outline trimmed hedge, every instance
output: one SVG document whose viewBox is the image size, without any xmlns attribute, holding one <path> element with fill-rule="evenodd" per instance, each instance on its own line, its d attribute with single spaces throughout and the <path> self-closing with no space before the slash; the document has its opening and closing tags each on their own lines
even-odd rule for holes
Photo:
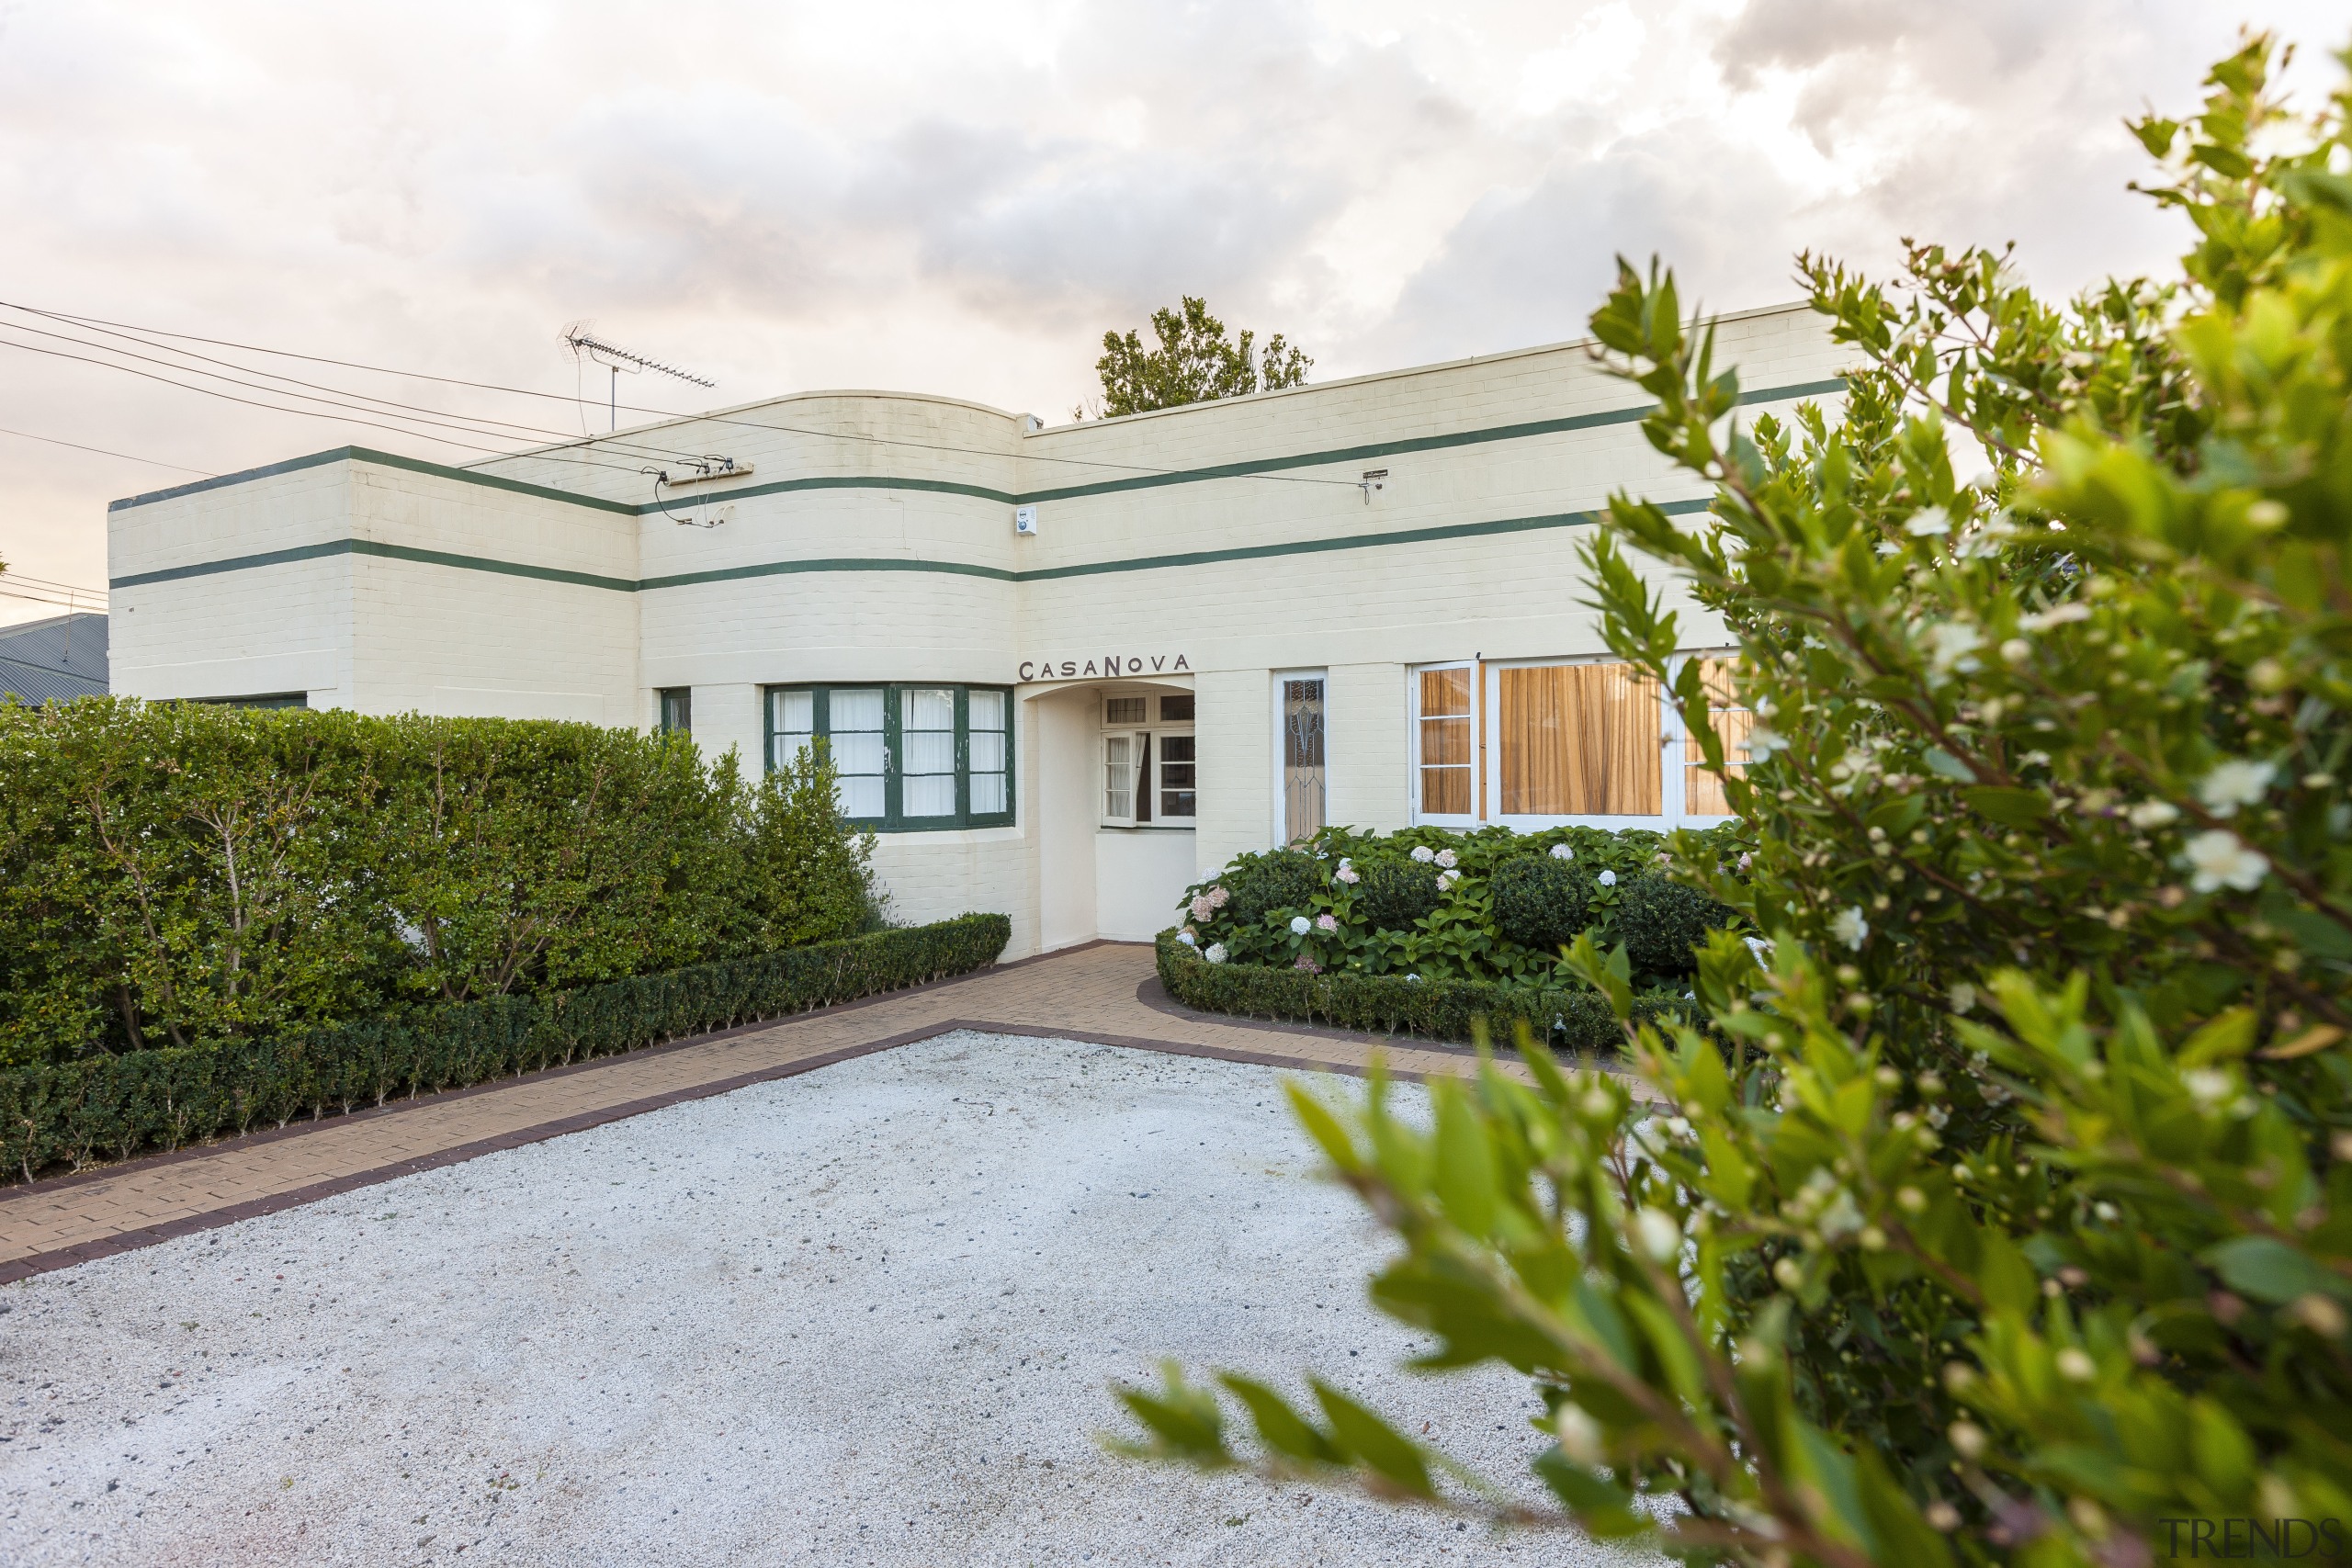
<svg viewBox="0 0 2352 1568">
<path fill-rule="evenodd" d="M 1474 1040 L 1473 1020 L 1485 1019 L 1493 1040 L 1507 1050 L 1522 1022 L 1557 1052 L 1604 1053 L 1619 1050 L 1625 1039 L 1604 998 L 1588 988 L 1512 987 L 1486 982 L 1446 980 L 1415 982 L 1397 976 L 1371 976 L 1343 971 L 1321 973 L 1239 963 L 1212 964 L 1172 933 L 1162 933 L 1156 943 L 1158 974 L 1172 998 L 1201 1010 L 1329 1025 L 1367 1032 L 1401 1033 L 1461 1043 Z M 1635 997 L 1636 1020 L 1695 1010 L 1679 994 L 1655 990 Z"/>
<path fill-rule="evenodd" d="M 603 983 L 560 993 L 492 998 L 407 1017 L 361 1020 L 274 1041 L 153 1049 L 61 1064 L 0 1069 L 0 1170 L 26 1180 L 56 1165 L 80 1166 L 334 1114 L 638 1048 L 696 1032 L 782 1016 L 975 970 L 993 963 L 1011 937 L 1007 916 L 976 913 L 940 922 Z"/>
</svg>

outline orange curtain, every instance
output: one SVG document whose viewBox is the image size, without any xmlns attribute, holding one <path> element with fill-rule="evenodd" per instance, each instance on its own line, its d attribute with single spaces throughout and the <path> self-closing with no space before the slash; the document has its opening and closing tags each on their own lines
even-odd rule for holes
<svg viewBox="0 0 2352 1568">
<path fill-rule="evenodd" d="M 1754 712 L 1738 705 L 1734 689 L 1732 660 L 1721 658 L 1701 660 L 1702 682 L 1709 699 L 1709 722 L 1724 746 L 1728 775 L 1745 776 L 1747 754 L 1739 749 L 1755 727 Z M 1704 769 L 1702 747 L 1695 735 L 1686 737 L 1685 812 L 1693 815 L 1730 815 L 1730 809 L 1721 780 Z"/>
<path fill-rule="evenodd" d="M 1467 667 L 1422 671 L 1419 681 L 1419 725 L 1420 809 L 1427 814 L 1469 815 L 1474 809 L 1471 766 L 1471 671 Z"/>
<path fill-rule="evenodd" d="M 1506 668 L 1499 671 L 1502 813 L 1531 816 L 1598 815 L 1657 816 L 1662 813 L 1660 696 L 1657 683 L 1623 662 Z"/>
</svg>

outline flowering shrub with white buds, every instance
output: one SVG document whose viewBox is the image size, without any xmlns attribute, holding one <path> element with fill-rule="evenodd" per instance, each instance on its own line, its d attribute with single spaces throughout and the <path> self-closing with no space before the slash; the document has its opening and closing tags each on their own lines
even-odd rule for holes
<svg viewBox="0 0 2352 1568">
<path fill-rule="evenodd" d="M 1532 1082 L 1489 1069 L 1474 1088 L 1432 1082 L 1429 1119 L 1392 1116 L 1384 1085 L 1349 1111 L 1295 1091 L 1299 1117 L 1402 1249 L 1373 1280 L 1374 1303 L 1436 1342 L 1423 1367 L 1504 1363 L 1533 1380 L 1549 1440 L 1531 1460 L 1556 1507 L 1532 1507 L 1477 1483 L 1327 1382 L 1304 1411 L 1250 1377 L 1219 1379 L 1246 1417 L 1172 1369 L 1162 1391 L 1122 1390 L 1149 1453 L 1283 1475 L 1318 1474 L 1504 1522 L 1652 1540 L 1696 1562 L 1824 1568 L 2149 1564 L 2247 1526 L 2352 1517 L 2352 95 L 2301 123 L 2268 96 L 2275 50 L 2261 38 L 2214 68 L 2202 113 L 2136 126 L 2200 240 L 2177 280 L 2115 282 L 2062 307 L 2034 298 L 1998 254 L 1914 246 L 1894 287 L 1805 256 L 1814 304 L 1856 356 L 1842 409 L 1739 423 L 1739 381 L 1682 321 L 1672 277 L 1627 269 L 1592 325 L 1613 367 L 1657 400 L 1645 434 L 1715 493 L 1710 527 L 1620 495 L 1589 559 L 1611 649 L 1668 683 L 1755 845 L 1742 878 L 1705 841 L 1677 836 L 1677 866 L 1753 924 L 1710 939 L 1691 987 L 1712 1030 L 1632 1022 L 1628 1044 L 1672 1115 L 1638 1110 L 1629 1084 L 1523 1048 Z M 1736 773 L 1677 624 L 1628 547 L 1667 561 L 1738 638 L 1737 694 L 1761 720 Z M 1586 937 L 1567 964 L 1631 1017 L 1627 963 Z M 1989 471 L 1962 479 L 1954 451 L 1981 453 Z"/>
</svg>

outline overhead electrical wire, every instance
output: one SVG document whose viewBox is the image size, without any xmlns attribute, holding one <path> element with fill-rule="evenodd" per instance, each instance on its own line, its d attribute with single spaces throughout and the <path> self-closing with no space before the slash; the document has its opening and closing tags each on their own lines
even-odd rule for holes
<svg viewBox="0 0 2352 1568">
<path fill-rule="evenodd" d="M 240 351 L 530 398 L 580 404 L 578 397 L 416 371 L 403 370 L 322 355 L 316 355 L 169 330 L 148 328 L 96 317 L 59 312 L 1 299 L 0 308 L 129 337 L 130 340 L 185 356 L 210 358 L 149 341 L 153 337 L 194 342 Z M 900 438 L 860 434 L 707 413 L 685 413 L 644 405 L 612 405 L 628 408 L 633 412 L 646 412 L 668 420 L 721 424 L 736 427 L 800 434 L 824 439 L 859 440 L 887 446 L 999 458 L 1006 455 L 1000 450 Z M 1187 470 L 1098 459 L 1036 454 L 1024 457 L 1026 461 L 1088 467 L 1152 477 L 1174 477 Z M 1306 475 L 1263 473 L 1234 476 L 1278 482 L 1334 486 L 1355 490 L 1359 483 L 1346 479 L 1333 479 Z M 545 431 L 542 427 L 528 427 L 502 421 L 485 421 L 486 423 L 509 423 L 513 429 L 541 428 L 541 433 L 560 436 L 564 446 L 603 446 L 610 449 L 628 450 L 628 443 L 616 443 L 610 436 L 573 438 L 566 432 Z M 548 449 L 499 454 L 509 459 L 551 456 Z M 250 367 L 237 366 L 238 368 L 298 385 L 311 385 Z M 642 455 L 677 457 L 691 455 L 649 448 Z M 347 391 L 344 394 L 377 402 L 390 401 Z M 211 363 L 231 364 L 215 358 Z M 18 328 L 27 332 L 40 329 Z"/>
<path fill-rule="evenodd" d="M 206 478 L 219 477 L 209 471 L 141 457 L 114 451 L 0 426 L 0 434 L 62 446 L 142 464 L 200 475 Z"/>
<path fill-rule="evenodd" d="M 81 362 L 257 408 L 381 429 L 498 457 L 512 456 L 511 447 L 485 445 L 413 427 L 424 424 L 510 442 L 516 437 L 494 426 L 504 422 L 454 421 L 428 413 L 411 414 L 340 400 L 312 393 L 296 392 L 186 366 L 12 322 L 0 322 L 0 329 L 37 334 L 194 376 L 205 377 L 281 398 L 297 398 L 358 413 L 379 414 L 403 423 L 388 424 L 381 419 L 358 419 L 344 413 L 265 402 L 136 368 L 132 366 L 0 336 L 0 346 Z M 638 468 L 568 455 L 560 459 L 637 473 Z"/>
<path fill-rule="evenodd" d="M 113 331 L 102 326 L 89 326 L 85 329 L 110 337 L 120 337 L 146 347 L 160 348 L 165 353 L 262 377 L 269 380 L 305 389 L 305 393 L 288 393 L 278 388 L 266 388 L 231 377 L 153 358 L 107 345 L 88 344 L 85 340 L 12 322 L 0 322 L 12 330 L 30 333 L 153 363 L 190 374 L 204 375 L 281 396 L 301 396 L 309 392 L 330 393 L 338 398 L 351 398 L 395 412 L 397 417 L 425 416 L 426 423 L 442 423 L 452 428 L 472 427 L 469 433 L 496 434 L 507 430 L 535 436 L 565 436 L 567 432 L 487 416 L 467 415 L 450 415 L 447 412 L 401 400 L 382 398 L 348 389 L 311 382 L 232 361 L 157 344 L 129 331 Z M 607 442 L 607 446 L 637 455 L 671 457 L 681 457 L 699 455 L 624 442 Z M 37 311 L 26 307 L 9 307 L 51 320 L 73 321 L 51 312 Z M 333 398 L 312 400 L 328 401 L 335 406 L 349 407 L 354 405 L 335 402 Z M 447 423 L 453 419 L 459 423 L 453 424 Z"/>
</svg>

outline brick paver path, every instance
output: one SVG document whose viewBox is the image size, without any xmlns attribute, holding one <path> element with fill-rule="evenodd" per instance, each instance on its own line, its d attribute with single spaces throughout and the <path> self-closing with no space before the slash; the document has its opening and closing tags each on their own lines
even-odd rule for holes
<svg viewBox="0 0 2352 1568">
<path fill-rule="evenodd" d="M 366 1111 L 0 1190 L 0 1283 L 475 1156 L 962 1029 L 1058 1037 L 1261 1064 L 1361 1074 L 1378 1050 L 1397 1077 L 1469 1074 L 1476 1057 L 1454 1048 L 1199 1014 L 1170 1004 L 1159 991 L 1148 945 L 1101 942 L 859 1002 Z"/>
</svg>

